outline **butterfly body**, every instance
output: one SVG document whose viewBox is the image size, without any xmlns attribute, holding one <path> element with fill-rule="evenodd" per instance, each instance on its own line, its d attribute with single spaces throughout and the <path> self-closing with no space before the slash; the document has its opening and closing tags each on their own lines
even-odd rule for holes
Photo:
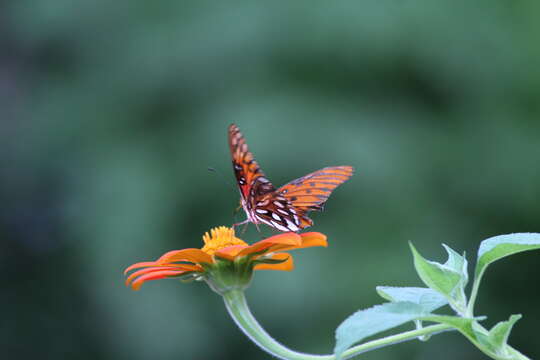
<svg viewBox="0 0 540 360">
<path fill-rule="evenodd" d="M 281 231 L 298 231 L 313 224 L 312 220 L 307 215 L 308 211 L 319 211 L 323 209 L 324 204 L 334 189 L 348 179 L 352 174 L 353 168 L 349 166 L 340 166 L 323 168 L 276 189 L 266 177 L 255 160 L 237 126 L 233 124 L 229 126 L 229 143 L 234 171 L 241 197 L 241 204 L 248 218 L 242 223 L 251 222 L 257 225 L 263 223 Z"/>
</svg>

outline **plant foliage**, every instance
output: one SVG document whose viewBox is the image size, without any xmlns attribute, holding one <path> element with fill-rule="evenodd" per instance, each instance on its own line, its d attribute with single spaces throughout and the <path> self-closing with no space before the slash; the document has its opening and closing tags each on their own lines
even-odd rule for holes
<svg viewBox="0 0 540 360">
<path fill-rule="evenodd" d="M 465 289 L 469 279 L 468 272 L 468 265 L 465 254 L 461 255 L 447 246 L 442 244 L 448 255 L 448 260 L 443 264 L 425 259 L 411 243 L 415 269 L 427 288 L 378 286 L 377 291 L 387 302 L 355 313 L 346 319 L 336 330 L 336 343 L 334 351 L 337 359 L 351 346 L 374 334 L 390 329 L 408 322 L 414 322 L 417 328 L 421 327 L 423 322 L 445 324 L 458 331 L 486 355 L 495 360 L 519 360 L 530 359 L 508 345 L 508 338 L 515 323 L 520 319 L 522 315 L 511 315 L 508 320 L 500 322 L 488 330 L 479 323 L 486 317 L 475 317 L 473 311 L 478 289 L 486 269 L 492 263 L 507 256 L 521 252 L 540 248 L 540 233 L 518 233 L 493 237 L 482 241 L 479 248 L 471 293 L 468 299 Z M 455 315 L 439 315 L 432 312 L 448 303 Z"/>
</svg>

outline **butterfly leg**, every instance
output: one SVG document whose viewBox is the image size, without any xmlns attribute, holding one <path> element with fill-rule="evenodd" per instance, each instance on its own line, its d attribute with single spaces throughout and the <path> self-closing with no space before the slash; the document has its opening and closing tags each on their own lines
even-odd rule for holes
<svg viewBox="0 0 540 360">
<path fill-rule="evenodd" d="M 248 227 L 249 223 L 248 221 L 243 222 L 245 223 L 245 225 L 242 230 L 241 233 L 242 237 L 244 235 Z"/>
<path fill-rule="evenodd" d="M 242 209 L 242 203 L 240 202 L 239 206 L 236 208 L 235 209 L 234 213 L 236 213 Z"/>
<path fill-rule="evenodd" d="M 241 225 L 247 224 L 249 223 L 249 219 L 247 219 L 241 222 L 237 223 L 236 223 L 232 225 L 232 228 L 234 228 Z"/>
<path fill-rule="evenodd" d="M 237 219 L 237 214 L 242 207 L 240 203 L 240 205 L 238 207 L 233 210 L 233 215 L 232 213 L 234 221 L 238 220 Z M 233 228 L 235 225 L 237 224 L 233 224 Z"/>
</svg>

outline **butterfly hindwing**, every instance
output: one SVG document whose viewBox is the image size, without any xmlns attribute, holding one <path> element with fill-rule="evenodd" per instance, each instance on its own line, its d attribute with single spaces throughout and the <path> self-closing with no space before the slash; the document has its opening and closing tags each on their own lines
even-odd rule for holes
<svg viewBox="0 0 540 360">
<path fill-rule="evenodd" d="M 296 231 L 312 225 L 312 221 L 307 217 L 303 211 L 297 209 L 291 204 L 289 200 L 277 192 L 273 192 L 264 196 L 256 202 L 253 211 L 256 218 L 261 222 L 282 231 Z"/>
</svg>

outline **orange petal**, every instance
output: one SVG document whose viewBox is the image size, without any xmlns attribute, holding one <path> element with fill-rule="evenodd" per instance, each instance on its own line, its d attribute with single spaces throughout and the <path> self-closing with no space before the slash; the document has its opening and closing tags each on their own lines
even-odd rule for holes
<svg viewBox="0 0 540 360">
<path fill-rule="evenodd" d="M 128 286 L 131 281 L 135 278 L 142 275 L 153 272 L 155 272 L 163 270 L 182 270 L 172 266 L 152 266 L 154 267 L 149 267 L 138 270 L 129 275 L 125 282 L 126 286 Z"/>
<path fill-rule="evenodd" d="M 155 263 L 163 264 L 180 261 L 187 261 L 195 263 L 212 263 L 212 257 L 208 254 L 199 249 L 193 248 L 187 248 L 189 249 L 176 250 L 170 251 L 161 256 Z"/>
<path fill-rule="evenodd" d="M 277 253 L 272 256 L 272 259 L 283 260 L 283 259 L 287 259 L 285 262 L 277 264 L 259 264 L 255 266 L 255 270 L 273 270 L 286 271 L 290 271 L 294 269 L 294 265 L 292 256 L 286 253 Z"/>
<path fill-rule="evenodd" d="M 276 246 L 271 249 L 273 251 L 286 251 L 311 247 L 320 246 L 327 247 L 326 235 L 318 232 L 309 232 L 300 234 L 302 241 L 301 245 L 295 246 Z"/>
<path fill-rule="evenodd" d="M 200 266 L 196 265 L 182 264 L 176 264 L 169 266 L 157 266 L 149 267 L 142 269 L 138 270 L 133 273 L 127 278 L 125 283 L 127 287 L 131 281 L 135 278 L 145 274 L 165 270 L 188 271 L 194 271 L 201 272 L 204 270 Z"/>
<path fill-rule="evenodd" d="M 156 262 L 138 262 L 140 263 L 136 263 L 130 266 L 124 270 L 124 274 L 126 274 L 130 271 L 137 268 L 148 267 L 156 266 L 157 265 Z"/>
<path fill-rule="evenodd" d="M 246 248 L 246 246 L 244 245 L 234 245 L 216 250 L 215 255 L 219 257 L 227 259 L 232 261 L 242 250 Z"/>
<path fill-rule="evenodd" d="M 284 246 L 290 246 L 294 247 L 302 244 L 302 240 L 300 236 L 293 232 L 288 232 L 277 235 L 271 237 L 260 241 L 248 247 L 241 251 L 238 255 L 241 256 L 259 252 L 277 246 L 275 245 Z"/>
<path fill-rule="evenodd" d="M 157 271 L 146 274 L 141 276 L 131 283 L 131 286 L 133 290 L 139 290 L 143 283 L 147 281 L 166 278 L 176 276 L 178 276 L 186 272 L 185 271 L 169 270 L 160 270 L 162 271 Z"/>
<path fill-rule="evenodd" d="M 323 234 L 318 232 L 309 232 L 301 234 L 300 235 L 302 239 L 302 245 L 298 248 L 303 248 L 319 246 L 326 247 L 328 246 L 327 239 L 326 235 Z"/>
</svg>

